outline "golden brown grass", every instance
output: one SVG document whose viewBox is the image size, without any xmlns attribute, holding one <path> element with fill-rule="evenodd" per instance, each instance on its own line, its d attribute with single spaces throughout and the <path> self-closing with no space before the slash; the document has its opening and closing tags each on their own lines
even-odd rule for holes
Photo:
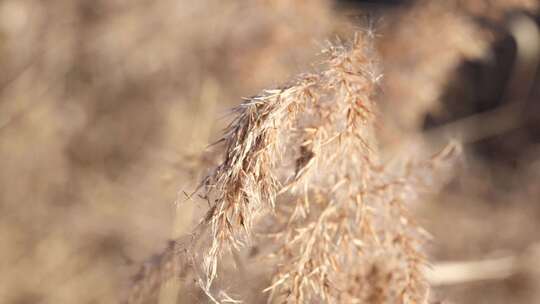
<svg viewBox="0 0 540 304">
<path fill-rule="evenodd" d="M 423 280 L 423 254 L 431 261 L 475 261 L 471 265 L 491 265 L 502 256 L 523 260 L 521 251 L 538 241 L 538 148 L 510 144 L 528 157 L 520 160 L 526 170 L 502 176 L 494 188 L 492 174 L 475 172 L 488 163 L 467 153 L 470 168 L 427 204 L 417 204 L 417 192 L 431 189 L 444 174 L 434 169 L 451 163 L 452 148 L 430 157 L 410 158 L 412 147 L 404 134 L 422 135 L 419 128 L 426 111 L 445 111 L 440 101 L 458 78 L 468 86 L 459 102 L 476 101 L 474 76 L 455 68 L 465 61 L 491 62 L 489 42 L 497 35 L 480 27 L 476 17 L 506 32 L 504 18 L 510 9 L 525 9 L 533 16 L 538 0 L 460 0 L 416 1 L 415 5 L 380 10 L 379 33 L 361 33 L 356 43 L 333 43 L 312 72 L 308 64 L 316 59 L 317 43 L 337 33 L 351 32 L 329 0 L 277 0 L 241 1 L 232 0 L 164 1 L 2 0 L 0 4 L 0 265 L 0 298 L 2 303 L 114 303 L 132 281 L 131 303 L 198 303 L 239 300 L 245 303 L 284 302 L 395 302 L 425 298 L 428 287 Z M 430 289 L 431 298 L 440 297 L 460 303 L 538 303 L 539 275 L 523 270 L 520 262 L 500 277 L 479 283 L 459 283 Z M 239 97 L 261 91 L 234 111 L 233 122 L 222 143 L 205 154 L 200 153 L 224 122 L 215 113 L 236 103 Z M 201 167 L 213 169 L 221 161 L 220 171 L 212 171 L 192 200 L 173 205 L 178 189 L 193 190 L 201 179 Z M 149 254 L 166 242 L 172 238 L 164 251 L 147 261 L 133 281 L 128 278 Z M 260 91 L 303 71 L 310 71 L 276 89 Z M 376 36 L 382 57 L 379 64 L 367 36 Z M 423 244 L 426 238 L 414 219 L 434 233 L 436 241 Z M 489 133 L 468 124 L 458 124 L 469 135 Z M 500 131 L 503 120 L 493 119 L 487 129 Z M 438 142 L 447 142 L 443 128 L 433 133 Z M 181 236 L 193 228 L 192 211 L 200 223 L 191 234 Z"/>
<path fill-rule="evenodd" d="M 190 263 L 201 288 L 212 302 L 227 302 L 235 297 L 227 294 L 227 285 L 214 284 L 217 278 L 226 274 L 221 265 L 223 257 L 233 256 L 238 267 L 242 262 L 237 255 L 245 247 L 257 247 L 271 253 L 266 257 L 273 269 L 267 273 L 272 283 L 263 290 L 255 291 L 268 293 L 267 301 L 273 303 L 427 303 L 430 291 L 422 273 L 427 261 L 420 247 L 426 235 L 407 211 L 423 187 L 433 179 L 432 170 L 442 164 L 449 164 L 456 148 L 452 146 L 424 162 L 412 162 L 402 166 L 387 167 L 379 160 L 375 129 L 377 113 L 375 95 L 381 79 L 371 40 L 371 32 L 357 34 L 351 43 L 331 45 L 322 52 L 325 58 L 318 72 L 307 73 L 278 89 L 264 90 L 261 94 L 247 99 L 234 110 L 235 116 L 221 140 L 225 148 L 223 161 L 201 183 L 199 195 L 208 202 L 209 209 L 192 235 L 193 242 L 182 249 L 191 253 Z"/>
</svg>

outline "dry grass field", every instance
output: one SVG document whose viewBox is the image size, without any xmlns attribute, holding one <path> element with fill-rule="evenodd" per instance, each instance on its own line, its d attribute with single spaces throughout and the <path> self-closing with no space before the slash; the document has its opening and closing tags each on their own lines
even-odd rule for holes
<svg viewBox="0 0 540 304">
<path fill-rule="evenodd" d="M 135 0 L 0 0 L 0 303 L 160 303 L 540 303 L 540 4 L 535 0 L 364 1 L 298 0 L 165 0 L 157 1 Z"/>
</svg>

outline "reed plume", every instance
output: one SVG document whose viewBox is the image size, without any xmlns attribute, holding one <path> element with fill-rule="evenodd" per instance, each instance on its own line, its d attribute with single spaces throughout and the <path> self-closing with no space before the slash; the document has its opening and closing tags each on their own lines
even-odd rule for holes
<svg viewBox="0 0 540 304">
<path fill-rule="evenodd" d="M 372 43 L 372 32 L 359 32 L 350 43 L 330 44 L 322 53 L 323 59 L 317 71 L 300 75 L 295 80 L 280 88 L 268 90 L 246 100 L 232 111 L 235 115 L 219 142 L 224 143 L 224 157 L 221 163 L 204 178 L 196 192 L 209 203 L 209 209 L 192 234 L 193 242 L 187 251 L 191 251 L 191 262 L 183 266 L 192 268 L 195 279 L 211 301 L 218 303 L 234 301 L 221 281 L 216 287 L 215 281 L 219 276 L 231 276 L 231 270 L 223 266 L 225 260 L 233 255 L 235 264 L 242 264 L 239 253 L 246 247 L 262 249 L 272 267 L 266 270 L 270 286 L 258 292 L 267 292 L 268 303 L 426 303 L 430 289 L 424 278 L 423 269 L 427 262 L 421 247 L 427 235 L 416 223 L 409 211 L 410 205 L 417 197 L 420 189 L 435 185 L 433 172 L 436 167 L 451 163 L 451 158 L 456 155 L 456 147 L 452 145 L 425 161 L 413 161 L 397 166 L 384 165 L 377 144 L 377 121 L 376 94 L 382 78 Z"/>
<path fill-rule="evenodd" d="M 222 138 L 226 148 L 224 161 L 204 179 L 202 193 L 212 206 L 202 224 L 210 226 L 212 239 L 204 260 L 206 279 L 202 287 L 209 292 L 218 271 L 218 261 L 225 252 L 239 249 L 252 242 L 253 227 L 263 222 L 262 232 L 277 249 L 272 256 L 278 269 L 274 274 L 272 285 L 265 290 L 280 302 L 330 302 L 417 303 L 425 300 L 428 288 L 421 273 L 425 258 L 420 250 L 421 232 L 407 211 L 407 204 L 426 175 L 426 169 L 453 152 L 452 148 L 427 163 L 410 165 L 399 175 L 384 167 L 378 158 L 375 127 L 376 109 L 374 98 L 381 77 L 368 32 L 356 35 L 350 45 L 332 45 L 323 52 L 326 59 L 320 72 L 301 75 L 296 81 L 279 89 L 267 90 L 247 100 L 234 110 L 237 114 Z M 388 268 L 383 278 L 373 279 Z M 387 281 L 383 287 L 378 287 L 381 279 Z"/>
</svg>

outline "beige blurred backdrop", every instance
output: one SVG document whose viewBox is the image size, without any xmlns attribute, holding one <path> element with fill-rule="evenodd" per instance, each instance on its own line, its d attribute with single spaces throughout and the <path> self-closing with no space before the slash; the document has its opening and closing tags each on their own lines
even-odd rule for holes
<svg viewBox="0 0 540 304">
<path fill-rule="evenodd" d="M 295 74 L 312 69 L 326 40 L 344 39 L 355 31 L 374 27 L 385 79 L 381 92 L 381 143 L 390 156 L 404 149 L 402 139 L 425 134 L 427 115 L 439 126 L 463 116 L 460 111 L 477 101 L 479 89 L 466 86 L 477 78 L 470 70 L 459 70 L 464 62 L 488 62 L 501 33 L 478 25 L 478 17 L 505 28 L 505 14 L 518 9 L 534 15 L 538 7 L 537 1 L 418 1 L 400 5 L 337 3 L 332 1 L 272 0 L 243 1 L 221 0 L 180 1 L 116 0 L 1 0 L 0 5 L 0 303 L 118 303 L 126 293 L 139 266 L 154 253 L 159 252 L 169 239 L 188 232 L 199 215 L 205 211 L 204 206 L 176 202 L 193 189 L 206 169 L 216 163 L 216 151 L 206 149 L 227 122 L 227 109 L 261 90 L 283 84 Z M 539 240 L 540 193 L 536 184 L 540 175 L 537 145 L 518 146 L 520 151 L 534 151 L 520 156 L 521 165 L 510 181 L 506 165 L 495 166 L 481 154 L 476 154 L 475 138 L 466 154 L 469 165 L 447 189 L 418 210 L 421 221 L 435 236 L 429 249 L 435 260 L 477 260 L 508 255 L 519 256 Z M 540 298 L 538 277 L 520 272 L 500 280 L 453 285 L 434 290 L 443 300 L 470 303 L 536 303 Z M 456 115 L 455 100 L 465 101 Z"/>
</svg>

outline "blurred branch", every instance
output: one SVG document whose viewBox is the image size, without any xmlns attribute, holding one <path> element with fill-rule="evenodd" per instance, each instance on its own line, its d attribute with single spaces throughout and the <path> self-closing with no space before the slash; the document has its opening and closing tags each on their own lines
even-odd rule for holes
<svg viewBox="0 0 540 304">
<path fill-rule="evenodd" d="M 514 256 L 500 258 L 476 261 L 445 262 L 436 265 L 426 273 L 427 278 L 432 286 L 452 285 L 485 280 L 498 280 L 507 278 L 516 273 L 517 258 Z"/>
<path fill-rule="evenodd" d="M 473 261 L 443 262 L 436 264 L 425 272 L 426 276 L 429 283 L 433 286 L 438 286 L 462 284 L 479 281 L 494 280 L 503 280 L 518 274 L 537 274 L 539 266 L 538 261 L 540 258 L 540 244 L 532 244 L 524 253 L 511 255 L 505 257 Z"/>
<path fill-rule="evenodd" d="M 522 109 L 521 102 L 516 102 L 497 108 L 497 109 L 469 116 L 465 118 L 449 123 L 437 128 L 424 132 L 423 137 L 430 143 L 447 142 L 448 137 L 457 138 L 462 144 L 470 143 L 502 133 L 520 127 L 523 122 L 520 114 Z"/>
</svg>

